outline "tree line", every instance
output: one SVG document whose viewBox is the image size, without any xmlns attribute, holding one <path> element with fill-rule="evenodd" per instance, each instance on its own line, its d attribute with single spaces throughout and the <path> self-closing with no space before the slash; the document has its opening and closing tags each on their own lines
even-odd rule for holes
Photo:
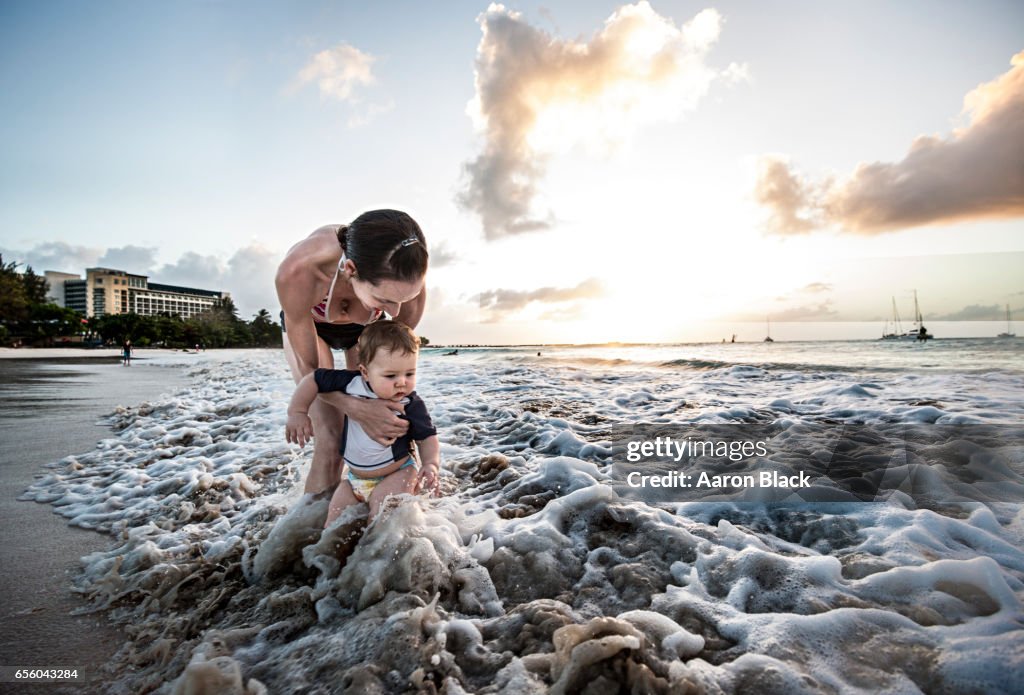
<svg viewBox="0 0 1024 695">
<path fill-rule="evenodd" d="M 198 345 L 208 348 L 245 347 L 275 347 L 281 344 L 281 329 L 266 309 L 261 309 L 250 322 L 239 318 L 237 309 L 230 298 L 224 298 L 208 311 L 185 320 L 176 314 L 163 313 L 145 316 L 133 313 L 113 314 L 87 318 L 73 310 L 53 303 L 47 297 L 49 287 L 44 277 L 36 274 L 29 265 L 20 273 L 18 262 L 5 262 L 0 254 L 0 345 L 53 346 L 69 341 L 94 345 L 107 344 L 120 345 L 129 340 L 135 347 L 193 348 Z"/>
</svg>

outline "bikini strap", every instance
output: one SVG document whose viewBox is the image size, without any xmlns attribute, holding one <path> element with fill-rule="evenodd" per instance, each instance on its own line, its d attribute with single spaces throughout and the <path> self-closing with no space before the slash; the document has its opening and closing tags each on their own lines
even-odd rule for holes
<svg viewBox="0 0 1024 695">
<path fill-rule="evenodd" d="M 331 301 L 333 296 L 333 292 L 342 267 L 347 259 L 344 250 L 342 253 L 327 295 L 324 311 L 324 318 L 327 323 L 331 323 L 330 314 Z"/>
</svg>

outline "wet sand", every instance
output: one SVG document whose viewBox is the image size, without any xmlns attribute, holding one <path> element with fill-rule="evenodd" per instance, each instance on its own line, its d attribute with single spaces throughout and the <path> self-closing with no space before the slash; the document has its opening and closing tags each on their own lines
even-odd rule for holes
<svg viewBox="0 0 1024 695">
<path fill-rule="evenodd" d="M 107 359 L 121 359 L 121 348 L 6 348 L 0 347 L 0 359 L 29 360 L 42 360 L 59 361 L 63 363 L 86 360 L 87 361 Z M 174 355 L 184 352 L 194 353 L 190 350 L 178 350 L 158 348 L 136 349 L 133 354 L 133 359 L 143 360 L 157 356 Z"/>
<path fill-rule="evenodd" d="M 71 527 L 50 506 L 16 500 L 47 463 L 91 449 L 99 440 L 112 435 L 110 429 L 98 421 L 119 405 L 132 406 L 187 384 L 184 368 L 147 366 L 144 358 L 125 368 L 116 356 L 79 357 L 70 355 L 56 359 L 0 359 L 0 569 L 0 594 L 3 598 L 0 614 L 0 666 L 23 668 L 77 668 L 89 680 L 121 645 L 121 636 L 103 613 L 83 616 L 69 615 L 85 603 L 69 590 L 81 556 L 108 547 L 112 541 L 107 535 Z M 65 692 L 95 692 L 86 681 L 75 685 L 31 685 L 0 682 L 0 693 Z"/>
</svg>

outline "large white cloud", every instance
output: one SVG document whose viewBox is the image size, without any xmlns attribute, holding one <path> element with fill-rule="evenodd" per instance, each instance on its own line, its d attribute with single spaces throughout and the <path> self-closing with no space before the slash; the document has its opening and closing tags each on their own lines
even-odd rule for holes
<svg viewBox="0 0 1024 695">
<path fill-rule="evenodd" d="M 487 239 L 551 227 L 555 213 L 533 209 L 545 171 L 545 157 L 578 144 L 607 143 L 626 139 L 646 124 L 674 119 L 695 106 L 717 76 L 732 79 L 744 73 L 738 66 L 719 72 L 705 65 L 706 55 L 719 36 L 722 20 L 715 10 L 704 10 L 680 27 L 654 11 L 646 1 L 618 8 L 589 41 L 563 40 L 527 23 L 520 14 L 494 3 L 479 18 L 483 33 L 477 52 L 475 74 L 476 93 L 469 109 L 483 135 L 482 152 L 465 166 L 466 185 L 457 198 L 461 206 L 479 215 Z"/>
<path fill-rule="evenodd" d="M 801 234 L 832 225 L 848 232 L 870 235 L 919 226 L 945 224 L 968 220 L 1024 217 L 1024 51 L 1011 58 L 1011 69 L 991 82 L 983 83 L 965 96 L 963 108 L 969 124 L 945 137 L 921 136 L 914 141 L 905 157 L 896 163 L 878 162 L 861 164 L 846 178 L 813 180 L 798 173 L 790 163 L 777 156 L 762 158 L 754 197 L 771 212 L 767 228 L 779 234 Z"/>
</svg>

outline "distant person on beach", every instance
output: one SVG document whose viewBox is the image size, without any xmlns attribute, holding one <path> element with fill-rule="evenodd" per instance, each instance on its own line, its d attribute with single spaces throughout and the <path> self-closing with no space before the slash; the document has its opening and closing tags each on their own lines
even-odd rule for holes
<svg viewBox="0 0 1024 695">
<path fill-rule="evenodd" d="M 130 366 L 132 351 L 132 346 L 130 340 L 125 340 L 122 346 L 122 355 L 123 365 Z"/>
<path fill-rule="evenodd" d="M 351 505 L 366 501 L 370 508 L 369 519 L 373 520 L 387 496 L 414 493 L 420 489 L 436 494 L 439 486 L 440 447 L 436 432 L 424 402 L 415 392 L 419 341 L 411 329 L 397 321 L 378 321 L 365 327 L 358 340 L 358 370 L 316 369 L 300 381 L 290 402 L 286 427 L 286 441 L 303 446 L 313 435 L 313 425 L 308 412 L 320 393 L 339 392 L 359 399 L 376 400 L 386 407 L 403 410 L 409 427 L 407 432 L 389 444 L 381 444 L 369 437 L 357 421 L 345 419 L 340 450 L 344 468 L 338 470 L 341 479 L 329 504 L 325 527 L 329 526 Z M 411 452 L 414 440 L 419 454 L 421 469 Z"/>
<path fill-rule="evenodd" d="M 387 314 L 413 329 L 418 325 L 425 306 L 424 279 L 428 263 L 426 240 L 418 224 L 408 214 L 393 210 L 376 210 L 361 214 L 351 224 L 323 226 L 291 248 L 276 272 L 276 286 L 280 303 L 285 355 L 296 384 L 317 368 L 334 368 L 333 350 L 344 350 L 346 369 L 355 370 L 360 362 L 355 345 L 365 326 Z M 364 399 L 337 392 L 321 395 L 308 410 L 315 436 L 313 461 L 305 483 L 305 493 L 319 493 L 338 484 L 342 414 L 359 425 L 372 441 L 391 445 L 406 433 L 410 424 L 399 416 L 404 407 L 378 399 Z"/>
</svg>

